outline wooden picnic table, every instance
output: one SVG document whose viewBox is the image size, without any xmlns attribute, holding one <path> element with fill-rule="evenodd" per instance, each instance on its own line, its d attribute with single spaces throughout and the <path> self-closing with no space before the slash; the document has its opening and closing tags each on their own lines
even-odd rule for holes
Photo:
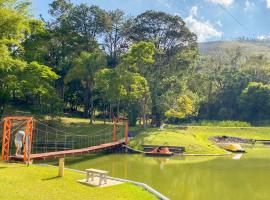
<svg viewBox="0 0 270 200">
<path fill-rule="evenodd" d="M 108 171 L 101 170 L 90 168 L 91 169 L 87 169 L 85 170 L 87 174 L 86 181 L 86 183 L 87 181 L 88 183 L 91 176 L 91 181 L 95 180 L 94 179 L 94 177 L 96 174 L 99 178 L 99 185 L 103 184 L 102 183 L 103 180 L 105 185 L 106 183 L 107 185 L 107 177 Z"/>
</svg>

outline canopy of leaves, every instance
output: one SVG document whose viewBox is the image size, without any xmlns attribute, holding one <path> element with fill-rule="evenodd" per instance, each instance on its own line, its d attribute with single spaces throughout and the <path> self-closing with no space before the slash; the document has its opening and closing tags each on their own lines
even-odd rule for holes
<svg viewBox="0 0 270 200">
<path fill-rule="evenodd" d="M 167 117 L 178 118 L 176 119 L 181 119 L 193 116 L 196 116 L 197 114 L 196 96 L 194 94 L 192 95 L 188 94 L 183 94 L 178 97 L 176 103 L 173 105 L 171 107 L 165 114 Z"/>
<path fill-rule="evenodd" d="M 251 82 L 248 86 L 243 92 L 239 98 L 240 107 L 242 108 L 242 113 L 245 119 L 249 120 L 260 119 L 266 119 L 270 117 L 270 85 L 265 85 L 261 83 Z"/>
</svg>

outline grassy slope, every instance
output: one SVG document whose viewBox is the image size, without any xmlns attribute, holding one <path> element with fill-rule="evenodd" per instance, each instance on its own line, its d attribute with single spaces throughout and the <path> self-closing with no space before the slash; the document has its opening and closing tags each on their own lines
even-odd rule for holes
<svg viewBox="0 0 270 200">
<path fill-rule="evenodd" d="M 231 50 L 240 47 L 244 54 L 249 55 L 263 55 L 267 57 L 268 58 L 270 57 L 269 50 L 269 45 L 270 41 L 268 40 L 266 41 L 219 41 L 200 43 L 199 46 L 200 52 L 203 54 L 210 54 L 210 55 L 216 51 L 218 49 Z"/>
<path fill-rule="evenodd" d="M 16 164 L 6 164 L 0 162 L 0 199 L 9 199 L 32 200 L 47 199 L 54 200 L 63 199 L 67 200 L 84 199 L 98 200 L 102 199 L 106 200 L 121 199 L 157 199 L 151 195 L 151 194 L 139 187 L 129 184 L 124 184 L 103 188 L 96 188 L 83 185 L 76 181 L 85 177 L 83 174 L 73 172 L 65 170 L 65 176 L 61 178 L 56 177 L 57 173 L 57 168 L 49 167 L 32 166 L 28 167 L 24 165 Z"/>
<path fill-rule="evenodd" d="M 133 147 L 138 148 L 143 144 L 163 145 L 167 145 L 186 146 L 186 153 L 201 153 L 205 154 L 210 153 L 225 153 L 225 151 L 215 146 L 212 142 L 207 139 L 211 136 L 223 135 L 239 137 L 247 138 L 260 139 L 270 139 L 270 128 L 266 127 L 237 128 L 225 127 L 214 127 L 192 126 L 185 129 L 186 130 L 182 130 L 176 127 L 166 128 L 162 131 L 154 128 L 144 131 L 140 134 L 135 137 L 130 143 Z"/>
<path fill-rule="evenodd" d="M 260 139 L 270 139 L 270 127 L 258 127 L 242 128 L 220 127 L 194 126 L 190 126 L 185 130 L 181 130 L 177 127 L 165 128 L 165 130 L 161 131 L 156 128 L 150 128 L 146 130 L 136 127 L 130 127 L 130 131 L 136 136 L 134 140 L 130 142 L 130 145 L 136 148 L 140 148 L 142 144 L 169 145 L 186 146 L 186 153 L 224 153 L 225 151 L 217 147 L 212 143 L 208 139 L 209 136 L 218 135 L 223 135 L 247 138 Z M 62 123 L 58 128 L 66 131 L 75 135 L 87 135 L 108 134 L 112 133 L 113 129 L 112 123 L 108 122 L 105 126 L 102 121 L 96 121 L 93 125 L 89 125 L 89 119 L 76 118 L 66 117 L 61 118 Z M 123 126 L 121 129 L 121 136 L 124 132 Z M 28 112 L 27 115 L 31 115 Z M 15 114 L 10 112 L 8 113 Z"/>
<path fill-rule="evenodd" d="M 174 126 L 170 126 L 170 128 L 166 128 L 162 131 L 157 128 L 150 128 L 146 130 L 138 127 L 130 127 L 129 131 L 133 133 L 136 137 L 130 143 L 130 145 L 136 148 L 141 148 L 141 144 L 167 145 L 186 146 L 186 153 L 225 153 L 225 151 L 219 148 L 207 139 L 211 136 L 223 135 L 247 138 L 258 139 L 270 139 L 270 127 L 236 127 L 238 128 L 230 127 L 224 127 L 202 126 L 190 126 L 186 129 L 182 129 L 178 127 Z M 92 135 L 107 133 L 112 133 L 113 128 L 112 123 L 108 122 L 104 125 L 102 121 L 96 121 L 93 125 L 89 125 L 89 119 L 73 118 L 63 117 L 65 118 L 61 118 L 62 123 L 60 127 L 70 133 L 77 135 Z M 125 132 L 123 127 L 121 128 L 121 136 Z"/>
</svg>

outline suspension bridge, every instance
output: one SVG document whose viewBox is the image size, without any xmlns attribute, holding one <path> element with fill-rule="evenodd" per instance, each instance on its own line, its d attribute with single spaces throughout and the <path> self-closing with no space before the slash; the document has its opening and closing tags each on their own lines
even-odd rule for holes
<svg viewBox="0 0 270 200">
<path fill-rule="evenodd" d="M 2 161 L 9 161 L 14 160 L 28 163 L 33 160 L 42 159 L 50 159 L 68 156 L 80 155 L 88 153 L 91 153 L 108 149 L 115 149 L 120 147 L 123 145 L 128 143 L 128 126 L 127 122 L 114 122 L 112 126 L 107 127 L 105 131 L 101 129 L 99 134 L 95 134 L 75 135 L 51 126 L 32 117 L 19 117 L 16 116 L 12 117 L 5 117 L 3 120 L 2 151 Z M 23 155 L 15 155 L 15 147 L 14 143 L 15 135 L 19 130 L 23 130 L 25 133 L 25 138 L 23 144 Z"/>
</svg>

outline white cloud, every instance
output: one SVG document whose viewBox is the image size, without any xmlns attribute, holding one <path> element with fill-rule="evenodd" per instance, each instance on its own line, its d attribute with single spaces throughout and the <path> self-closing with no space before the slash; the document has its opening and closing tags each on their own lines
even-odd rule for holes
<svg viewBox="0 0 270 200">
<path fill-rule="evenodd" d="M 261 35 L 256 37 L 258 38 L 256 39 L 261 40 L 270 40 L 270 35 Z"/>
<path fill-rule="evenodd" d="M 209 39 L 213 38 L 220 37 L 222 36 L 222 32 L 219 31 L 214 28 L 214 26 L 207 21 L 202 21 L 195 18 L 193 17 L 195 16 L 191 15 L 186 18 L 185 17 L 185 21 L 192 32 L 193 32 L 197 35 L 198 39 L 199 42 L 203 42 L 208 40 Z"/>
<path fill-rule="evenodd" d="M 244 9 L 245 11 L 252 10 L 253 9 L 255 5 L 254 2 L 252 2 L 248 0 L 245 1 L 245 5 Z M 270 3 L 270 0 L 269 1 Z"/>
<path fill-rule="evenodd" d="M 231 5 L 234 1 L 235 0 L 206 0 L 209 2 L 217 4 L 220 4 L 227 7 Z M 270 0 L 266 0 L 269 1 L 270 1 Z"/>
<path fill-rule="evenodd" d="M 195 16 L 197 16 L 198 8 L 197 6 L 193 6 L 190 11 L 190 15 Z"/>
<path fill-rule="evenodd" d="M 270 0 L 266 0 L 267 9 L 268 7 L 270 10 Z"/>
<path fill-rule="evenodd" d="M 216 24 L 220 27 L 222 27 L 223 26 L 221 21 L 219 20 L 215 22 L 217 23 Z"/>
</svg>

